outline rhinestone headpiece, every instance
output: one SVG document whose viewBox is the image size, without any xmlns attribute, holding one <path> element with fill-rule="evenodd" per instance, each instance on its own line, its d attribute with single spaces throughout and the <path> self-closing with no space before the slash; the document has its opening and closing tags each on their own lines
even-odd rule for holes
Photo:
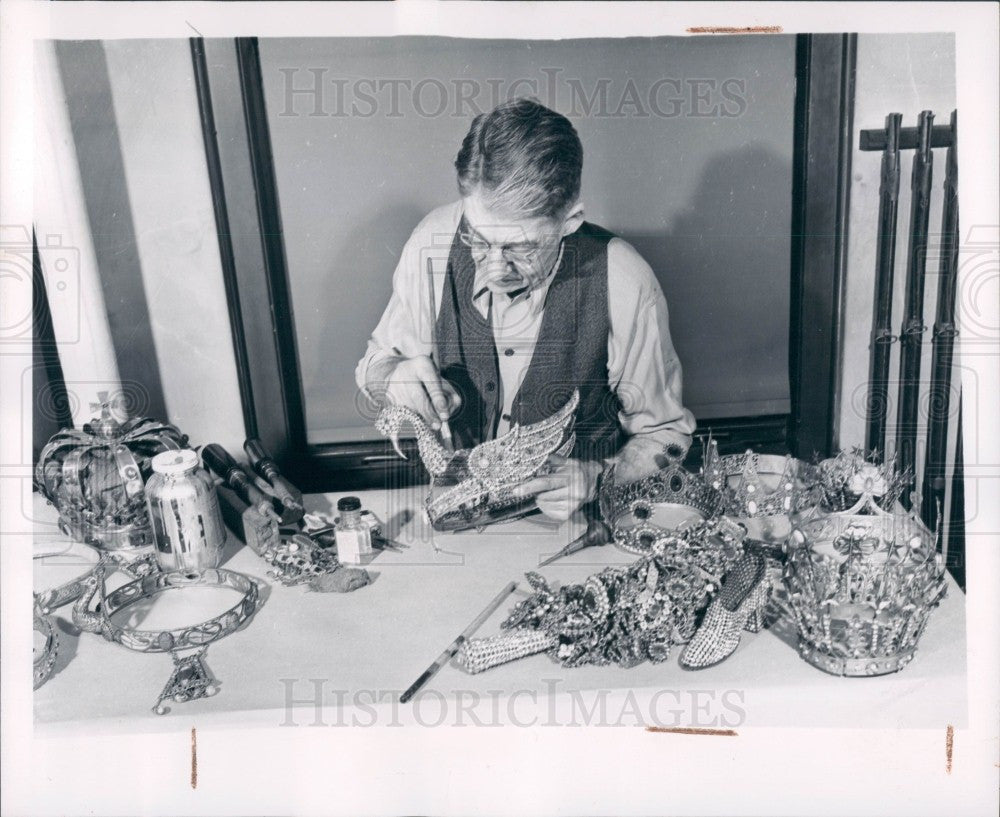
<svg viewBox="0 0 1000 817">
<path fill-rule="evenodd" d="M 846 514 L 817 515 L 795 530 L 789 539 L 784 578 L 790 610 L 799 632 L 799 652 L 804 660 L 829 673 L 847 676 L 874 676 L 898 671 L 911 661 L 930 614 L 946 594 L 945 570 L 931 533 L 916 516 L 882 512 L 870 496 Z"/>
<path fill-rule="evenodd" d="M 712 518 L 721 511 L 721 492 L 708 485 L 702 475 L 689 472 L 681 465 L 686 452 L 679 446 L 669 443 L 657 460 L 661 466 L 657 471 L 638 480 L 626 483 L 617 483 L 615 479 L 615 466 L 611 466 L 602 477 L 599 499 L 602 516 L 609 525 L 616 527 L 624 515 L 630 513 L 639 524 L 646 522 L 652 515 L 654 505 L 670 505 L 691 507 L 704 519 Z"/>
<path fill-rule="evenodd" d="M 760 454 L 748 449 L 744 454 L 719 456 L 716 440 L 709 439 L 706 447 L 705 478 L 710 487 L 723 493 L 723 514 L 739 518 L 751 518 L 767 516 L 786 515 L 813 504 L 814 482 L 813 467 L 792 457 Z M 770 476 L 778 482 L 771 488 L 763 482 L 763 476 Z"/>
<path fill-rule="evenodd" d="M 403 423 L 409 423 L 415 430 L 420 456 L 432 478 L 433 493 L 426 500 L 426 510 L 432 527 L 437 530 L 464 530 L 523 515 L 536 507 L 534 499 L 513 496 L 513 489 L 535 476 L 548 472 L 550 454 L 568 455 L 576 441 L 572 430 L 579 399 L 579 391 L 575 389 L 567 403 L 550 417 L 530 425 L 516 425 L 504 435 L 471 448 L 450 452 L 445 449 L 421 417 L 408 408 L 390 405 L 383 409 L 376 421 L 376 428 L 391 438 L 398 453 L 402 456 L 397 440 L 398 430 Z"/>
</svg>

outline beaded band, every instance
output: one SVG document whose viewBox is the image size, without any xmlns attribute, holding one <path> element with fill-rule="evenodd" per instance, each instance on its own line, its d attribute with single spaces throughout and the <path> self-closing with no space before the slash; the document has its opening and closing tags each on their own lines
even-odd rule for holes
<svg viewBox="0 0 1000 817">
<path fill-rule="evenodd" d="M 53 623 L 42 611 L 36 597 L 34 612 L 33 630 L 42 634 L 45 638 L 44 646 L 40 654 L 33 659 L 33 688 L 37 689 L 43 685 L 51 675 L 54 668 L 58 650 L 58 637 Z"/>
<path fill-rule="evenodd" d="M 262 603 L 257 582 L 242 574 L 220 568 L 211 568 L 196 572 L 173 571 L 150 574 L 127 584 L 106 595 L 102 592 L 103 600 L 96 613 L 83 613 L 90 599 L 85 596 L 78 600 L 73 619 L 81 629 L 99 633 L 106 639 L 138 652 L 168 652 L 199 647 L 213 642 L 233 633 L 252 617 Z M 125 628 L 112 622 L 111 617 L 125 608 L 167 590 L 206 586 L 227 587 L 244 594 L 240 602 L 216 617 L 195 625 L 170 630 L 150 631 Z M 92 584 L 89 596 L 94 596 L 98 582 L 103 585 L 103 570 L 87 581 Z"/>
<path fill-rule="evenodd" d="M 88 581 L 109 559 L 114 562 L 115 567 L 134 579 L 159 570 L 154 554 L 144 554 L 131 559 L 121 552 L 108 553 L 92 567 L 81 575 L 63 584 L 36 594 L 36 600 L 43 614 L 47 615 L 59 608 L 75 601 L 87 592 L 89 585 Z"/>
</svg>

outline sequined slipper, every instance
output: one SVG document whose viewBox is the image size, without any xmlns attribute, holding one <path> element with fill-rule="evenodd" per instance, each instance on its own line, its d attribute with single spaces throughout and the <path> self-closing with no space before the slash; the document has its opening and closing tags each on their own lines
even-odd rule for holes
<svg viewBox="0 0 1000 817">
<path fill-rule="evenodd" d="M 763 610 L 769 600 L 771 587 L 766 574 L 766 561 L 758 554 L 745 554 L 726 574 L 719 596 L 712 602 L 701 625 L 692 640 L 686 645 L 679 658 L 679 665 L 686 670 L 704 669 L 720 663 L 730 656 L 738 647 L 744 628 L 756 633 L 763 624 Z"/>
</svg>

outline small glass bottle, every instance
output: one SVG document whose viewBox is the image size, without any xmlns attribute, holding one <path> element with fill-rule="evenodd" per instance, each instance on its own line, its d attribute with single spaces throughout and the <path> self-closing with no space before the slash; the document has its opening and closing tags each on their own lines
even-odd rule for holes
<svg viewBox="0 0 1000 817">
<path fill-rule="evenodd" d="M 372 552 L 371 534 L 370 527 L 361 517 L 361 503 L 359 497 L 348 496 L 340 499 L 336 505 L 339 515 L 335 527 L 335 536 L 338 560 L 344 564 L 355 565 L 362 564 Z"/>
<path fill-rule="evenodd" d="M 164 451 L 152 459 L 153 475 L 145 486 L 147 506 L 153 531 L 157 562 L 165 571 L 180 570 L 198 571 L 219 566 L 222 559 L 226 536 L 213 480 L 204 469 L 200 468 L 197 454 L 191 449 Z"/>
</svg>

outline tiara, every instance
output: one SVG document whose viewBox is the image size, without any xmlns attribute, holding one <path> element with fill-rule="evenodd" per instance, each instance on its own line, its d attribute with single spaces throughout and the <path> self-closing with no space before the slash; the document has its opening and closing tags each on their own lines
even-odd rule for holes
<svg viewBox="0 0 1000 817">
<path fill-rule="evenodd" d="M 659 470 L 636 481 L 618 484 L 615 480 L 615 465 L 611 465 L 602 476 L 599 494 L 599 503 L 602 516 L 608 524 L 617 527 L 619 521 L 628 513 L 641 525 L 647 523 L 653 515 L 654 507 L 667 505 L 688 507 L 697 512 L 703 520 L 717 516 L 721 509 L 721 493 L 706 483 L 702 475 L 689 472 L 681 464 L 685 454 L 684 449 L 675 444 L 667 444 L 658 459 L 662 465 Z"/>
<path fill-rule="evenodd" d="M 870 550 L 883 550 L 894 553 L 908 550 L 922 554 L 936 553 L 936 537 L 919 518 L 911 513 L 895 513 L 884 510 L 874 496 L 865 494 L 854 506 L 839 512 L 828 512 L 818 505 L 792 516 L 793 526 L 789 539 L 792 546 L 808 542 L 811 549 L 818 553 L 831 556 L 842 551 L 846 542 L 857 542 L 857 546 Z"/>
<path fill-rule="evenodd" d="M 748 449 L 744 454 L 720 456 L 716 441 L 711 439 L 707 442 L 704 471 L 705 478 L 710 487 L 723 493 L 723 514 L 739 518 L 750 518 L 790 514 L 813 503 L 814 467 L 794 457 L 760 454 Z M 768 487 L 763 480 L 765 476 L 776 479 L 776 486 Z"/>
<path fill-rule="evenodd" d="M 846 676 L 874 676 L 899 671 L 912 660 L 930 613 L 947 594 L 944 567 L 932 534 L 917 517 L 907 514 L 892 514 L 882 511 L 870 496 L 846 513 L 817 516 L 795 530 L 787 542 L 788 557 L 783 574 L 791 616 L 798 628 L 800 655 L 805 661 L 831 674 Z"/>
<path fill-rule="evenodd" d="M 816 466 L 823 506 L 832 511 L 844 511 L 858 503 L 863 497 L 870 495 L 882 509 L 889 510 L 896 505 L 907 483 L 906 475 L 897 471 L 894 456 L 879 465 L 876 452 L 868 454 L 861 448 L 841 451 L 837 456 L 823 460 Z"/>
</svg>

